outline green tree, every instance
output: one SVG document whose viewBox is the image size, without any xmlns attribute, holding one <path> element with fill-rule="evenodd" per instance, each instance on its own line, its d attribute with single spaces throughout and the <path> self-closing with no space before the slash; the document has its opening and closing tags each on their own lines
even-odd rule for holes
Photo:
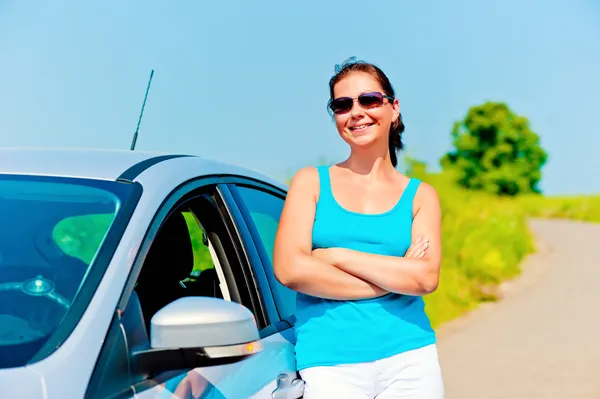
<svg viewBox="0 0 600 399">
<path fill-rule="evenodd" d="M 498 195 L 514 195 L 526 193 L 539 193 L 538 184 L 542 176 L 541 169 L 547 160 L 547 154 L 540 145 L 539 136 L 530 129 L 528 119 L 511 111 L 505 103 L 488 102 L 470 108 L 464 120 L 454 123 L 452 134 L 455 150 L 445 155 L 440 162 L 444 169 L 453 169 L 457 172 L 459 184 L 466 188 L 485 191 Z"/>
</svg>

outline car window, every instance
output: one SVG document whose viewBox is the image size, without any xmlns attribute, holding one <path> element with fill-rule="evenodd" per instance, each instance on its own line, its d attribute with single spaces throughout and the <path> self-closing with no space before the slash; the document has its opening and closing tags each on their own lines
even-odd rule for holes
<svg viewBox="0 0 600 399">
<path fill-rule="evenodd" d="M 295 310 L 296 292 L 284 286 L 275 278 L 273 268 L 273 254 L 275 238 L 281 213 L 283 209 L 284 202 L 283 198 L 262 190 L 246 186 L 238 185 L 237 190 L 243 201 L 243 207 L 245 207 L 247 212 L 242 212 L 248 215 L 257 235 L 261 242 L 264 248 L 263 261 L 273 292 L 281 317 L 286 318 L 294 314 Z"/>
<path fill-rule="evenodd" d="M 52 230 L 52 238 L 55 244 L 66 254 L 81 260 L 87 264 L 91 263 L 113 219 L 114 213 L 106 213 L 104 214 L 89 214 L 66 217 L 57 223 Z"/>
<path fill-rule="evenodd" d="M 224 298 L 217 271 L 209 250 L 209 242 L 199 219 L 188 205 L 177 207 L 171 212 L 159 229 L 146 257 L 134 289 L 137 293 L 147 328 L 153 315 L 159 310 L 168 304 L 182 297 L 191 296 L 208 296 L 218 298 Z"/>
<path fill-rule="evenodd" d="M 77 179 L 5 176 L 0 178 L 0 254 L 0 367 L 16 367 L 24 365 L 42 349 L 47 341 L 61 330 L 62 335 L 71 323 L 64 323 L 83 283 L 95 264 L 95 259 L 122 205 L 121 188 L 128 189 L 124 184 Z"/>
</svg>

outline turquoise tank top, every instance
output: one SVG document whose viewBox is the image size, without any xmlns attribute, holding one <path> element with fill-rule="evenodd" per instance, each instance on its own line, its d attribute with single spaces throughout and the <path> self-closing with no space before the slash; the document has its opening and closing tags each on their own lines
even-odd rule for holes
<svg viewBox="0 0 600 399">
<path fill-rule="evenodd" d="M 298 292 L 296 299 L 296 357 L 298 371 L 309 367 L 334 365 L 373 361 L 435 343 L 436 337 L 425 311 L 423 297 L 391 293 L 378 298 L 344 301 L 323 299 Z M 342 207 L 334 198 L 331 189 L 328 166 L 319 166 L 320 189 L 313 229 L 313 249 L 321 248 L 342 247 L 364 252 L 402 257 L 410 247 L 413 216 L 413 200 L 420 181 L 412 178 L 397 204 L 388 212 L 377 214 L 363 214 L 352 212 Z"/>
</svg>

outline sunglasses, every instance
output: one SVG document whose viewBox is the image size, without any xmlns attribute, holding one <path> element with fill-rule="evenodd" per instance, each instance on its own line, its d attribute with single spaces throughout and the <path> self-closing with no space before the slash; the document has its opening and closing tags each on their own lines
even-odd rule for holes
<svg viewBox="0 0 600 399">
<path fill-rule="evenodd" d="M 384 102 L 384 99 L 388 99 L 391 103 L 395 98 L 383 94 L 379 92 L 370 92 L 366 93 L 361 93 L 357 98 L 343 97 L 336 98 L 330 101 L 329 107 L 334 114 L 341 114 L 349 112 L 352 108 L 355 99 L 357 99 L 360 106 L 364 109 L 370 109 L 382 106 Z"/>
</svg>

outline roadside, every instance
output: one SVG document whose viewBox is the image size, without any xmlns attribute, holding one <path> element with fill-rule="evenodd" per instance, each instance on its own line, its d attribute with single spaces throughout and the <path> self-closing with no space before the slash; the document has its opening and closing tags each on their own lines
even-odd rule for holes
<svg viewBox="0 0 600 399">
<path fill-rule="evenodd" d="M 533 220 L 529 223 L 536 237 L 537 252 L 526 259 L 523 266 L 523 272 L 517 279 L 504 283 L 502 287 L 503 299 L 495 303 L 483 305 L 476 310 L 438 329 L 439 341 L 438 345 L 445 383 L 447 399 L 550 398 L 600 398 L 600 316 L 597 310 L 600 303 L 600 225 L 560 220 Z"/>
</svg>

